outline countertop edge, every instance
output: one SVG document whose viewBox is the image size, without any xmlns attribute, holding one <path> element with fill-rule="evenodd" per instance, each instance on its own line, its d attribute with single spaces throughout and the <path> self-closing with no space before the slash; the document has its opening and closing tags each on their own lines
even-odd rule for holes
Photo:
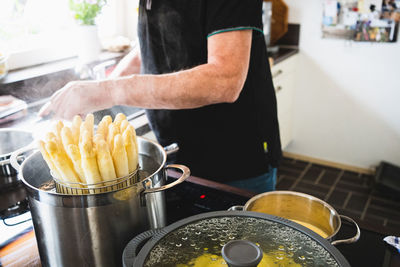
<svg viewBox="0 0 400 267">
<path fill-rule="evenodd" d="M 273 58 L 273 65 L 270 67 L 272 67 L 282 62 L 292 56 L 299 53 L 299 51 L 300 51 L 298 47 L 282 47 L 288 49 L 290 49 L 289 50 L 281 54 L 274 58 L 275 57 L 271 57 Z"/>
</svg>

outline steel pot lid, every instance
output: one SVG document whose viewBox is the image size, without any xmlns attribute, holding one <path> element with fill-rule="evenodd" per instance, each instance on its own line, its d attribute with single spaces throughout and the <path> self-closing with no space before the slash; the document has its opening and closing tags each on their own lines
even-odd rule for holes
<svg viewBox="0 0 400 267">
<path fill-rule="evenodd" d="M 226 243 L 233 240 L 248 240 L 258 245 L 263 250 L 263 258 L 258 266 L 351 266 L 337 249 L 324 239 L 307 228 L 286 219 L 266 214 L 244 211 L 219 211 L 197 215 L 177 222 L 156 233 L 144 246 L 135 259 L 134 266 L 177 266 L 181 267 L 192 266 L 227 266 L 221 255 L 221 250 Z"/>
</svg>

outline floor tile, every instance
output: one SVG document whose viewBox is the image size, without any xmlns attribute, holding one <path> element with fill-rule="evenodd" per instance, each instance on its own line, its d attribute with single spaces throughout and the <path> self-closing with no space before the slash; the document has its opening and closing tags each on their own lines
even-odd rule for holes
<svg viewBox="0 0 400 267">
<path fill-rule="evenodd" d="M 293 169 L 289 167 L 285 166 L 278 168 L 278 175 L 284 175 L 290 177 L 296 178 L 300 176 L 302 172 L 302 170 Z"/>
<path fill-rule="evenodd" d="M 304 175 L 302 179 L 305 180 L 312 182 L 316 182 L 319 177 L 324 174 L 324 170 L 322 167 L 318 166 L 316 166 L 312 165 L 307 171 Z"/>
<path fill-rule="evenodd" d="M 344 191 L 336 188 L 332 193 L 327 201 L 330 204 L 335 207 L 343 207 L 344 204 L 349 193 L 348 191 Z"/>
<path fill-rule="evenodd" d="M 361 213 L 364 209 L 367 203 L 368 199 L 368 195 L 364 195 L 360 194 L 352 193 L 350 198 L 345 208 L 351 210 L 360 211 Z"/>
<path fill-rule="evenodd" d="M 345 181 L 340 180 L 336 186 L 337 187 L 347 191 L 356 192 L 360 194 L 364 194 L 369 195 L 372 190 L 372 189 L 365 186 L 362 186 L 362 184 L 359 184 L 349 183 Z"/>
<path fill-rule="evenodd" d="M 333 185 L 338 177 L 339 173 L 340 175 L 341 170 L 337 169 L 336 170 L 329 168 L 325 169 L 325 170 L 324 174 L 319 181 L 320 184 L 330 185 L 329 186 Z"/>
<path fill-rule="evenodd" d="M 282 176 L 282 177 L 278 179 L 277 184 L 277 190 L 288 190 L 294 183 L 296 181 L 295 178 L 284 176 Z"/>
</svg>

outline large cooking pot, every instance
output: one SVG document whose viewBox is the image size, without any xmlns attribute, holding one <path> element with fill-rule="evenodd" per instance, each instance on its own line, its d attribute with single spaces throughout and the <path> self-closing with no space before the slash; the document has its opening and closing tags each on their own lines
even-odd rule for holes
<svg viewBox="0 0 400 267">
<path fill-rule="evenodd" d="M 123 249 L 128 242 L 137 234 L 145 230 L 166 226 L 166 212 L 164 195 L 163 191 L 184 181 L 190 174 L 189 169 L 182 165 L 165 165 L 167 154 L 163 147 L 156 143 L 138 136 L 139 164 L 139 182 L 109 192 L 84 195 L 69 195 L 57 193 L 48 167 L 39 151 L 33 153 L 21 164 L 19 174 L 27 190 L 35 233 L 37 240 L 42 266 L 121 266 L 121 260 Z M 174 168 L 182 171 L 181 177 L 172 183 L 165 185 L 166 177 L 166 170 Z M 12 154 L 11 159 L 12 165 L 19 169 L 16 159 L 21 150 Z"/>
<path fill-rule="evenodd" d="M 309 228 L 328 240 L 332 242 L 333 245 L 356 242 L 360 236 L 360 230 L 356 222 L 349 217 L 343 215 L 339 215 L 335 209 L 327 203 L 313 196 L 299 192 L 289 191 L 273 191 L 259 194 L 248 200 L 244 206 L 235 206 L 230 208 L 230 210 L 241 210 L 259 212 L 265 213 L 285 218 L 293 221 Z M 342 219 L 354 224 L 357 231 L 354 237 L 342 240 L 334 240 L 341 227 Z"/>
<path fill-rule="evenodd" d="M 249 263 L 249 257 L 258 258 L 257 252 L 252 249 L 254 255 L 248 255 L 246 251 L 249 247 L 246 243 L 250 242 L 261 248 L 263 257 L 258 267 L 289 266 L 295 267 L 302 266 L 351 266 L 338 250 L 325 239 L 309 229 L 284 218 L 262 213 L 243 211 L 218 211 L 205 213 L 187 218 L 174 223 L 162 229 L 147 231 L 131 240 L 124 250 L 123 257 L 124 267 L 146 267 L 157 266 L 170 267 L 225 266 L 228 261 L 229 266 L 250 267 L 256 266 Z M 232 249 L 232 240 L 237 240 L 240 246 Z M 245 261 L 242 257 L 246 257 Z"/>
<path fill-rule="evenodd" d="M 17 172 L 11 165 L 10 161 L 10 157 L 13 152 L 17 150 L 27 146 L 33 142 L 33 138 L 31 132 L 18 129 L 8 128 L 1 128 L 0 131 L 0 189 L 7 188 L 16 184 L 20 183 L 20 180 L 18 179 Z M 22 161 L 21 157 L 18 159 Z"/>
</svg>

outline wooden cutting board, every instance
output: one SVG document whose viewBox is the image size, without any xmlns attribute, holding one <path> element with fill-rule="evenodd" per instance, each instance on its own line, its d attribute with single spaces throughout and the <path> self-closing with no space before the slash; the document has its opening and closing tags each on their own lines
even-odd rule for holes
<svg viewBox="0 0 400 267">
<path fill-rule="evenodd" d="M 288 30 L 288 7 L 286 3 L 282 0 L 263 0 L 267 2 L 272 2 L 272 10 L 271 31 L 271 45 L 274 45 Z"/>
</svg>

